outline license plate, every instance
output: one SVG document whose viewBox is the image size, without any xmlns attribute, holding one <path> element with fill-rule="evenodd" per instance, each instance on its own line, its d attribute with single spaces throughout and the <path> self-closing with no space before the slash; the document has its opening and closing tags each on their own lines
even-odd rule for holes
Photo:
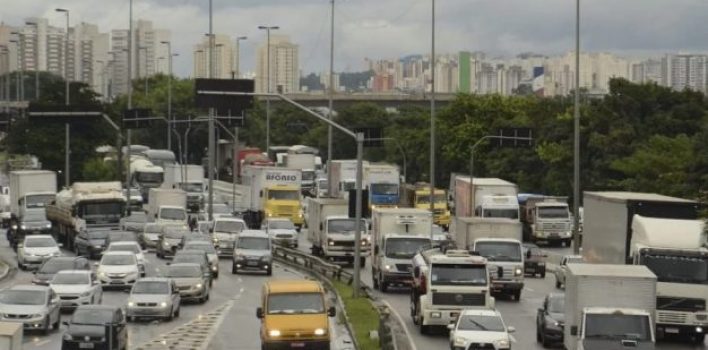
<svg viewBox="0 0 708 350">
<path fill-rule="evenodd" d="M 88 343 L 82 342 L 80 343 L 79 344 L 79 348 L 82 349 L 92 349 L 94 348 L 94 344 L 92 343 Z"/>
<path fill-rule="evenodd" d="M 121 281 L 111 281 L 110 284 L 125 284 Z"/>
<path fill-rule="evenodd" d="M 675 334 L 679 334 L 679 329 L 677 328 L 665 328 L 665 333 Z"/>
<path fill-rule="evenodd" d="M 305 343 L 303 342 L 298 342 L 296 343 L 291 343 L 291 348 L 303 348 L 305 347 Z"/>
<path fill-rule="evenodd" d="M 249 266 L 258 266 L 258 262 L 254 261 L 248 261 L 246 265 Z"/>
</svg>

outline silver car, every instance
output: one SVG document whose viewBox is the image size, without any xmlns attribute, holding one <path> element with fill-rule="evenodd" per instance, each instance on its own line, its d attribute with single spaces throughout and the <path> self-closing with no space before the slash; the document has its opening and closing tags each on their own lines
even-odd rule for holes
<svg viewBox="0 0 708 350">
<path fill-rule="evenodd" d="M 269 277 L 272 273 L 272 247 L 271 240 L 264 231 L 249 230 L 241 233 L 235 242 L 235 246 L 233 254 L 232 273 L 235 274 L 241 271 L 265 272 Z"/>
<path fill-rule="evenodd" d="M 171 320 L 175 317 L 179 317 L 181 301 L 179 290 L 175 282 L 167 278 L 148 277 L 137 280 L 132 288 L 128 299 L 126 313 L 129 321 L 133 321 L 137 318 L 162 318 L 167 320 Z"/>
<path fill-rule="evenodd" d="M 212 229 L 211 228 L 214 244 L 217 249 L 219 256 L 229 257 L 233 254 L 234 243 L 238 234 L 247 228 L 247 226 L 244 220 L 237 218 L 221 218 L 215 217 Z"/>
<path fill-rule="evenodd" d="M 48 286 L 25 285 L 16 285 L 0 292 L 0 321 L 5 322 L 14 322 L 23 323 L 24 330 L 40 330 L 47 334 L 53 329 L 59 329 L 60 319 L 60 302 L 58 297 L 54 291 Z"/>
<path fill-rule="evenodd" d="M 289 218 L 268 218 L 263 223 L 262 227 L 270 237 L 273 243 L 287 247 L 296 248 L 298 247 L 298 234 L 295 226 Z"/>
<path fill-rule="evenodd" d="M 207 255 L 210 269 L 214 278 L 218 278 L 219 274 L 219 257 L 217 252 L 213 245 L 209 242 L 201 241 L 188 241 L 183 247 L 184 250 L 197 250 L 204 251 Z"/>
<path fill-rule="evenodd" d="M 95 276 L 92 271 L 82 270 L 66 270 L 64 271 L 59 271 L 50 282 L 50 286 L 55 293 L 59 296 L 61 308 L 73 309 L 81 305 L 97 304 L 101 304 L 103 292 L 102 287 L 100 283 Z"/>
<path fill-rule="evenodd" d="M 200 264 L 190 263 L 176 263 L 168 266 L 165 275 L 165 277 L 171 278 L 177 285 L 182 301 L 189 300 L 197 301 L 203 303 L 209 300 L 210 287 L 209 286 L 209 280 L 203 275 Z"/>
</svg>

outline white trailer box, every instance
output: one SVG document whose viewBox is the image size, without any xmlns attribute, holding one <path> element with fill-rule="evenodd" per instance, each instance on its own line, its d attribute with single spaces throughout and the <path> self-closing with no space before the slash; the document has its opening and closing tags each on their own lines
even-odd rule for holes
<svg viewBox="0 0 708 350">
<path fill-rule="evenodd" d="M 278 167 L 260 166 L 249 166 L 244 166 L 244 171 L 242 179 L 243 184 L 250 187 L 251 191 L 250 197 L 251 201 L 250 205 L 250 209 L 256 211 L 261 211 L 265 209 L 265 201 L 262 197 L 262 192 L 270 187 L 279 186 L 285 186 L 289 188 L 295 188 L 299 193 L 301 185 L 301 170 L 295 169 L 287 169 Z"/>
<path fill-rule="evenodd" d="M 31 209 L 32 207 L 43 208 L 47 203 L 45 201 L 55 196 L 57 191 L 57 176 L 55 172 L 46 170 L 23 170 L 21 171 L 14 171 L 10 172 L 10 210 L 12 214 L 21 217 L 24 209 Z"/>
<path fill-rule="evenodd" d="M 654 335 L 654 316 L 656 301 L 656 276 L 644 266 L 595 264 L 568 264 L 568 272 L 565 294 L 565 313 L 564 344 L 567 350 L 576 350 L 585 346 L 584 350 L 597 349 L 619 349 L 624 347 L 616 347 L 626 342 L 636 341 L 635 349 L 653 349 Z M 648 335 L 647 339 L 632 339 L 637 334 Z"/>
<path fill-rule="evenodd" d="M 319 198 L 308 198 L 308 240 L 312 245 L 312 255 L 322 256 L 333 261 L 344 261 L 353 264 L 354 259 L 356 223 L 355 219 L 348 217 L 348 201 L 343 199 Z M 362 225 L 360 259 L 362 266 L 369 251 L 369 240 L 367 236 L 368 228 L 363 218 Z"/>
<path fill-rule="evenodd" d="M 498 197 L 516 197 L 518 193 L 518 188 L 516 184 L 497 178 L 474 178 L 471 185 L 469 176 L 457 176 L 455 179 L 455 192 L 454 196 L 455 200 L 455 216 L 483 216 L 478 210 L 484 205 L 492 205 L 495 203 L 484 199 L 491 196 Z M 505 202 L 498 206 L 501 208 L 509 208 L 509 210 L 516 210 L 517 214 L 516 218 L 518 219 L 518 202 L 514 203 L 509 203 Z M 474 187 L 470 190 L 470 186 Z"/>
<path fill-rule="evenodd" d="M 147 212 L 149 220 L 153 220 L 157 222 L 173 222 L 181 224 L 187 224 L 186 210 L 187 200 L 187 195 L 185 191 L 173 189 L 169 189 L 151 188 L 149 195 L 150 199 Z M 178 213 L 174 216 L 167 217 L 161 212 L 168 208 L 176 212 L 180 208 L 184 213 L 184 217 Z"/>
<path fill-rule="evenodd" d="M 328 162 L 329 182 L 329 193 L 331 198 L 346 198 L 349 190 L 355 188 L 357 161 L 355 160 L 332 160 Z M 362 163 L 364 167 L 369 163 L 363 161 Z"/>
<path fill-rule="evenodd" d="M 313 154 L 295 154 L 289 153 L 284 155 L 283 159 L 284 167 L 291 169 L 301 169 L 299 170 L 309 169 L 314 170 L 316 165 L 315 158 L 317 157 Z"/>
<path fill-rule="evenodd" d="M 7 350 L 21 350 L 23 342 L 23 323 L 17 322 L 0 322 L 0 349 Z"/>
<path fill-rule="evenodd" d="M 185 165 L 175 164 L 166 164 L 164 169 L 165 173 L 165 177 L 161 187 L 165 189 L 180 189 L 187 192 L 187 208 L 194 212 L 204 208 L 205 200 L 204 192 L 205 188 L 204 183 L 204 169 L 202 166 L 189 164 Z"/>
<path fill-rule="evenodd" d="M 522 235 L 522 226 L 520 222 L 512 219 L 494 218 L 462 217 L 455 217 L 455 230 L 453 234 L 458 248 L 463 249 L 472 249 L 475 240 L 485 238 L 502 238 L 513 239 L 521 241 Z"/>
</svg>

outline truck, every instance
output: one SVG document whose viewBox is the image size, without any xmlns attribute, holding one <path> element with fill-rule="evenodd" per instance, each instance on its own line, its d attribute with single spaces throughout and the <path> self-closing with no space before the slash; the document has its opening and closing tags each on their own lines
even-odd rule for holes
<svg viewBox="0 0 708 350">
<path fill-rule="evenodd" d="M 75 237 L 82 231 L 96 228 L 115 229 L 119 228 L 121 218 L 125 216 L 126 208 L 128 204 L 120 182 L 76 182 L 71 186 L 57 193 L 55 202 L 46 206 L 46 217 L 52 223 L 54 231 L 59 242 L 63 242 L 64 247 L 70 250 L 74 248 Z"/>
<path fill-rule="evenodd" d="M 245 155 L 243 159 L 240 163 L 241 164 L 238 175 L 242 184 L 243 182 L 243 174 L 245 167 L 250 165 L 253 166 L 271 166 L 269 167 L 276 166 L 274 162 L 262 153 L 250 153 Z"/>
<path fill-rule="evenodd" d="M 143 198 L 143 203 L 149 202 L 149 192 L 151 188 L 159 188 L 163 183 L 165 176 L 163 167 L 155 165 L 149 160 L 141 156 L 135 156 L 131 158 L 130 167 L 130 181 L 131 187 L 139 189 L 140 193 Z"/>
<path fill-rule="evenodd" d="M 329 196 L 333 198 L 348 198 L 349 190 L 355 189 L 356 183 L 357 160 L 333 160 L 328 162 L 329 190 Z M 362 162 L 363 167 L 366 168 L 367 162 Z"/>
<path fill-rule="evenodd" d="M 519 208 L 517 196 L 518 190 L 516 184 L 497 178 L 474 178 L 471 182 L 469 176 L 458 176 L 455 177 L 455 215 L 462 217 L 470 217 L 474 216 L 483 217 L 519 219 Z"/>
<path fill-rule="evenodd" d="M 17 322 L 0 322 L 0 349 L 9 350 L 21 350 L 23 342 L 23 323 Z"/>
<path fill-rule="evenodd" d="M 253 155 L 262 155 L 263 152 L 257 147 L 246 147 L 244 148 L 239 148 L 236 155 L 235 159 L 237 159 L 236 167 L 236 175 L 240 178 L 242 171 L 244 161 L 248 156 Z M 267 159 L 264 155 L 263 157 Z"/>
<path fill-rule="evenodd" d="M 400 172 L 398 166 L 390 164 L 380 163 L 368 163 L 363 170 L 363 183 L 368 190 L 369 204 L 371 208 L 384 207 L 397 207 L 400 200 Z"/>
<path fill-rule="evenodd" d="M 565 324 L 563 328 L 565 350 L 606 350 L 631 348 L 636 349 L 654 349 L 655 340 L 654 320 L 657 278 L 649 269 L 643 266 L 612 265 L 604 264 L 569 264 L 569 273 L 566 284 L 564 312 L 565 316 Z"/>
<path fill-rule="evenodd" d="M 494 308 L 494 299 L 489 293 L 490 282 L 488 276 L 486 259 L 480 256 L 471 255 L 467 250 L 448 250 L 444 253 L 438 249 L 430 249 L 418 253 L 412 260 L 413 268 L 412 273 L 413 283 L 411 290 L 410 310 L 413 321 L 419 328 L 421 334 L 427 334 L 433 326 L 443 328 L 456 321 L 462 310 L 476 307 L 485 308 Z"/>
<path fill-rule="evenodd" d="M 52 171 L 42 170 L 21 170 L 9 172 L 9 206 L 10 211 L 9 220 L 7 224 L 8 229 L 7 236 L 13 248 L 18 243 L 26 233 L 47 233 L 51 232 L 51 225 L 46 219 L 46 205 L 50 203 L 55 199 L 57 188 L 56 173 Z"/>
<path fill-rule="evenodd" d="M 255 166 L 249 165 L 244 167 L 244 173 L 242 177 L 242 183 L 251 189 L 249 208 L 245 216 L 247 222 L 251 228 L 259 228 L 263 220 L 268 217 L 278 217 L 289 218 L 296 226 L 299 232 L 304 222 L 301 204 L 301 171 L 296 169 L 288 169 L 266 166 Z"/>
<path fill-rule="evenodd" d="M 315 174 L 316 164 L 315 159 L 317 155 L 306 153 L 289 153 L 285 154 L 283 158 L 285 168 L 292 169 L 298 169 L 302 171 L 301 186 L 302 193 L 309 195 L 313 193 L 315 182 L 316 172 Z"/>
<path fill-rule="evenodd" d="M 150 188 L 150 200 L 147 207 L 147 216 L 149 221 L 164 224 L 175 224 L 187 226 L 188 222 L 188 216 L 186 211 L 187 199 L 187 193 L 180 189 L 172 189 Z"/>
<path fill-rule="evenodd" d="M 550 245 L 557 244 L 569 246 L 572 239 L 572 230 L 573 224 L 570 213 L 567 197 L 563 197 L 536 195 L 532 195 L 524 198 L 521 207 L 521 220 L 523 224 L 524 232 L 524 240 L 534 242 L 544 242 Z"/>
<path fill-rule="evenodd" d="M 165 171 L 165 178 L 161 188 L 166 189 L 181 189 L 187 193 L 187 209 L 193 213 L 204 209 L 205 199 L 204 192 L 205 192 L 203 168 L 199 165 L 193 165 L 167 164 L 164 169 Z"/>
<path fill-rule="evenodd" d="M 692 337 L 696 343 L 703 344 L 708 325 L 707 306 L 708 297 L 708 240 L 703 221 L 698 219 L 702 206 L 696 201 L 650 193 L 620 192 L 584 192 L 584 214 L 586 218 L 584 228 L 583 256 L 590 263 L 645 265 L 657 276 L 656 320 L 658 338 L 676 334 Z"/>
<path fill-rule="evenodd" d="M 419 209 L 430 210 L 430 188 L 428 183 L 419 182 L 414 185 L 408 184 L 401 185 L 400 206 Z M 445 189 L 434 188 L 433 204 L 433 219 L 435 224 L 447 229 L 450 226 L 451 214 L 448 209 L 447 196 Z"/>
<path fill-rule="evenodd" d="M 422 209 L 406 208 L 376 208 L 372 213 L 372 239 L 373 253 L 371 257 L 371 264 L 373 284 L 374 288 L 386 292 L 390 285 L 401 285 L 410 286 L 412 282 L 412 267 L 411 260 L 419 251 L 428 249 L 432 247 L 431 235 L 432 217 L 430 211 Z"/>
<path fill-rule="evenodd" d="M 344 262 L 353 266 L 354 262 L 356 219 L 348 217 L 348 201 L 343 199 L 321 198 L 307 198 L 308 236 L 308 241 L 312 244 L 311 251 L 313 255 L 323 257 L 334 262 Z M 361 225 L 363 229 L 361 233 L 360 258 L 360 263 L 363 268 L 365 262 L 365 258 L 368 254 L 369 248 L 368 228 L 366 222 L 362 219 Z"/>
<path fill-rule="evenodd" d="M 491 290 L 494 295 L 509 295 L 519 302 L 524 283 L 524 257 L 521 239 L 522 234 L 521 224 L 518 220 L 503 218 L 456 217 L 454 237 L 458 248 L 474 251 L 486 258 L 491 278 Z"/>
</svg>

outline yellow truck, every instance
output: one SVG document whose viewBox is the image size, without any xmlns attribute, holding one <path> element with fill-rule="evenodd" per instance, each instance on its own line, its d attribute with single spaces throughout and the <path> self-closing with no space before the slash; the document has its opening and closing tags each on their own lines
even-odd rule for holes
<svg viewBox="0 0 708 350">
<path fill-rule="evenodd" d="M 331 341 L 330 323 L 329 318 L 336 316 L 336 309 L 332 307 L 327 308 L 324 288 L 319 282 L 307 280 L 273 280 L 265 283 L 262 289 L 261 303 L 256 312 L 257 317 L 261 320 L 261 327 L 260 334 L 262 345 L 263 350 L 277 349 L 308 349 L 329 350 Z"/>
<path fill-rule="evenodd" d="M 430 210 L 430 193 L 429 184 L 425 183 L 416 183 L 415 185 L 407 184 L 402 187 L 401 204 L 402 207 L 410 207 L 420 209 Z M 448 209 L 446 192 L 445 190 L 436 188 L 434 191 L 434 195 L 433 200 L 434 204 L 433 215 L 434 223 L 447 229 L 451 221 L 451 215 Z"/>
<path fill-rule="evenodd" d="M 248 226 L 255 227 L 260 227 L 260 223 L 266 218 L 288 218 L 295 224 L 299 232 L 304 223 L 304 219 L 301 204 L 301 170 L 267 166 L 253 166 L 249 165 L 244 167 L 242 178 L 243 185 L 249 186 L 251 191 L 249 210 L 253 213 L 255 220 L 251 219 Z"/>
</svg>

